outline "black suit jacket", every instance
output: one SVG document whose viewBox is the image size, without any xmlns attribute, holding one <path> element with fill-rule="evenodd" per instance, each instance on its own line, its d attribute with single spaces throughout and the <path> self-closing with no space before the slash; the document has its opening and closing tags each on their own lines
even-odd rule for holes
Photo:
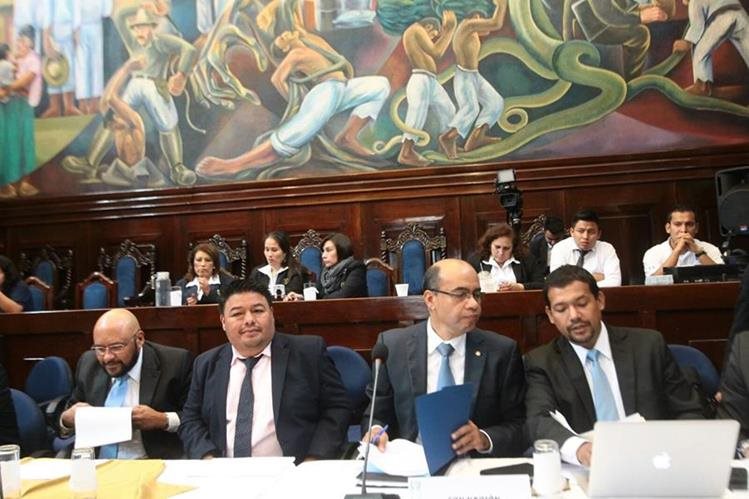
<svg viewBox="0 0 749 499">
<path fill-rule="evenodd" d="M 740 439 L 749 438 L 749 331 L 745 331 L 735 335 L 728 362 L 724 369 L 723 378 L 720 390 L 722 397 L 718 410 L 718 417 L 722 419 L 735 419 L 740 423 L 741 427 Z"/>
<path fill-rule="evenodd" d="M 301 294 L 303 291 L 303 275 L 299 270 L 288 268 L 287 269 L 279 273 L 276 280 L 276 284 L 284 284 L 286 294 L 293 292 Z M 258 270 L 264 266 L 257 266 L 251 272 L 249 278 L 268 286 L 270 281 L 269 277 Z"/>
<path fill-rule="evenodd" d="M 530 256 L 535 259 L 537 265 L 541 267 L 544 272 L 548 273 L 549 266 L 548 257 L 548 245 L 543 233 L 543 232 L 533 237 L 528 246 L 529 257 Z"/>
<path fill-rule="evenodd" d="M 698 394 L 682 375 L 660 333 L 652 330 L 607 326 L 612 353 L 625 412 L 627 415 L 638 412 L 647 420 L 668 419 L 702 419 L 702 408 Z M 596 420 L 594 404 L 582 364 L 567 339 L 561 336 L 551 342 L 532 351 L 525 356 L 526 379 L 528 384 L 526 397 L 527 421 L 530 440 L 549 438 L 557 441 L 560 446 L 574 434 L 551 418 L 549 413 L 557 410 L 564 415 L 574 431 L 581 433 L 591 430 Z"/>
<path fill-rule="evenodd" d="M 329 459 L 338 457 L 344 441 L 350 415 L 349 403 L 337 370 L 327 354 L 324 340 L 317 336 L 294 336 L 276 332 L 271 344 L 271 368 L 273 401 L 256 401 L 255 403 L 272 403 L 277 438 L 285 456 L 295 456 L 297 463 L 309 456 Z M 187 402 L 184 408 L 180 433 L 189 459 L 199 459 L 208 454 L 218 457 L 226 456 L 226 402 L 232 353 L 231 345 L 227 343 L 197 356 L 195 361 L 194 374 Z"/>
<path fill-rule="evenodd" d="M 535 257 L 529 256 L 521 258 L 516 258 L 519 263 L 511 263 L 511 267 L 515 276 L 517 283 L 522 283 L 525 289 L 539 289 L 543 288 L 544 280 L 544 269 L 539 263 L 535 261 Z M 483 263 L 479 253 L 475 253 L 468 258 L 468 263 L 470 263 L 477 272 L 486 271 L 491 273 L 491 266 Z"/>
<path fill-rule="evenodd" d="M 526 446 L 523 427 L 525 381 L 517 342 L 492 332 L 475 329 L 467 333 L 464 381 L 473 383 L 474 391 L 472 401 L 471 420 L 489 435 L 493 443 L 492 457 L 521 455 Z M 418 431 L 415 410 L 415 397 L 426 393 L 427 375 L 427 335 L 426 321 L 410 327 L 383 332 L 379 335 L 378 343 L 383 343 L 388 347 L 389 357 L 380 369 L 374 418 L 375 424 L 389 424 L 388 434 L 392 438 L 403 438 L 413 441 L 417 439 Z M 367 429 L 371 404 L 363 416 L 362 429 Z M 369 384 L 368 393 L 371 399 L 373 386 Z"/>
<path fill-rule="evenodd" d="M 740 332 L 749 330 L 749 266 L 745 269 L 741 284 L 739 294 L 735 308 L 734 317 L 726 347 L 723 365 L 725 366 L 728 364 L 735 335 Z"/>
<path fill-rule="evenodd" d="M 185 349 L 161 345 L 147 341 L 143 345 L 143 356 L 139 395 L 139 402 L 161 412 L 180 412 L 185 402 L 189 388 L 192 368 L 192 354 Z M 104 406 L 112 379 L 100 365 L 93 351 L 87 351 L 79 359 L 76 370 L 76 384 L 69 403 L 85 402 L 93 406 Z M 149 458 L 177 459 L 183 456 L 182 446 L 178 434 L 160 430 L 142 431 L 143 443 Z"/>
<path fill-rule="evenodd" d="M 218 303 L 220 293 L 222 288 L 223 288 L 235 280 L 235 278 L 221 269 L 218 273 L 220 284 L 210 284 L 210 291 L 208 294 L 204 294 L 198 302 L 198 304 L 213 304 Z M 187 297 L 189 292 L 197 297 L 197 286 L 187 286 L 188 282 L 187 277 L 184 277 L 177 282 L 176 285 L 181 287 L 182 291 L 182 301 L 183 305 L 187 303 Z"/>
<path fill-rule="evenodd" d="M 19 434 L 15 410 L 11 395 L 7 373 L 0 363 L 0 445 L 11 444 L 20 444 Z"/>
</svg>

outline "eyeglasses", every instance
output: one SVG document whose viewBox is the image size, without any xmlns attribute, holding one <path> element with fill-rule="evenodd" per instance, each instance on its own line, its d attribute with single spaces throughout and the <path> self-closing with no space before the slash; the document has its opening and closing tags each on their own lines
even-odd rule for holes
<svg viewBox="0 0 749 499">
<path fill-rule="evenodd" d="M 476 289 L 472 291 L 468 290 L 451 291 L 445 291 L 437 289 L 427 289 L 430 291 L 436 293 L 444 294 L 452 297 L 461 301 L 465 301 L 472 297 L 478 302 L 482 300 L 484 293 L 480 289 Z"/>
<path fill-rule="evenodd" d="M 126 342 L 119 342 L 104 346 L 95 345 L 90 348 L 97 356 L 102 357 L 109 351 L 111 354 L 116 355 L 124 351 L 127 346 L 129 345 L 130 341 L 136 337 L 138 333 L 136 333 Z"/>
</svg>

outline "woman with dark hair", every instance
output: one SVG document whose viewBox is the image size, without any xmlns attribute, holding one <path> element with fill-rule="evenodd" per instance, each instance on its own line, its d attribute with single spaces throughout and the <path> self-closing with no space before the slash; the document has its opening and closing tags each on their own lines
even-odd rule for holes
<svg viewBox="0 0 749 499">
<path fill-rule="evenodd" d="M 215 245 L 208 243 L 199 243 L 190 252 L 187 259 L 188 263 L 187 274 L 176 283 L 182 288 L 182 298 L 183 304 L 190 305 L 217 303 L 221 288 L 234 280 L 232 276 L 220 270 L 220 254 Z"/>
<path fill-rule="evenodd" d="M 291 252 L 290 242 L 287 233 L 283 231 L 272 231 L 265 236 L 264 243 L 264 256 L 268 264 L 254 267 L 249 278 L 266 285 L 274 298 L 282 298 L 290 293 L 302 293 L 305 272 Z M 284 285 L 284 291 L 276 290 L 276 285 Z"/>
<path fill-rule="evenodd" d="M 515 234 L 512 228 L 506 222 L 490 227 L 478 241 L 478 251 L 467 260 L 478 272 L 485 271 L 490 273 L 498 291 L 517 291 L 527 289 L 542 289 L 544 279 L 544 268 L 536 263 L 532 256 L 523 254 L 522 250 L 517 247 Z"/>
<path fill-rule="evenodd" d="M 33 310 L 33 303 L 31 293 L 26 283 L 22 280 L 18 271 L 12 261 L 5 256 L 0 255 L 0 313 L 17 313 Z"/>
</svg>

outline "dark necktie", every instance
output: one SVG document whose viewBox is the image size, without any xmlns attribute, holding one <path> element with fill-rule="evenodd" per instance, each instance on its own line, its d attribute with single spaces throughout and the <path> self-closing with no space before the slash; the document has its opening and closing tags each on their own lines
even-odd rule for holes
<svg viewBox="0 0 749 499">
<path fill-rule="evenodd" d="M 586 254 L 588 254 L 591 250 L 576 249 L 578 250 L 575 250 L 579 252 L 579 256 L 576 265 L 578 267 L 583 267 Z"/>
<path fill-rule="evenodd" d="M 251 457 L 252 453 L 252 425 L 254 398 L 252 382 L 252 370 L 262 356 L 249 358 L 241 359 L 245 363 L 246 371 L 245 377 L 242 383 L 236 419 L 234 445 L 234 457 Z"/>
</svg>

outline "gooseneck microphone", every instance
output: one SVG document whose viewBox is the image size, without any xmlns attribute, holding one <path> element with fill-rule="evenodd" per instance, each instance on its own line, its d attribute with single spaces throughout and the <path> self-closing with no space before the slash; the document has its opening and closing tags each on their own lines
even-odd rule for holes
<svg viewBox="0 0 749 499">
<path fill-rule="evenodd" d="M 379 371 L 382 363 L 386 361 L 388 356 L 388 348 L 384 343 L 378 342 L 374 347 L 371 354 L 374 364 L 374 376 L 371 405 L 368 426 L 368 430 L 370 441 L 376 402 Z M 379 494 L 381 493 L 368 494 L 366 488 L 366 482 L 368 474 L 367 469 L 370 447 L 370 442 L 367 442 L 363 465 L 361 490 L 360 494 L 347 494 L 344 499 L 386 499 L 394 496 L 387 494 Z"/>
</svg>

